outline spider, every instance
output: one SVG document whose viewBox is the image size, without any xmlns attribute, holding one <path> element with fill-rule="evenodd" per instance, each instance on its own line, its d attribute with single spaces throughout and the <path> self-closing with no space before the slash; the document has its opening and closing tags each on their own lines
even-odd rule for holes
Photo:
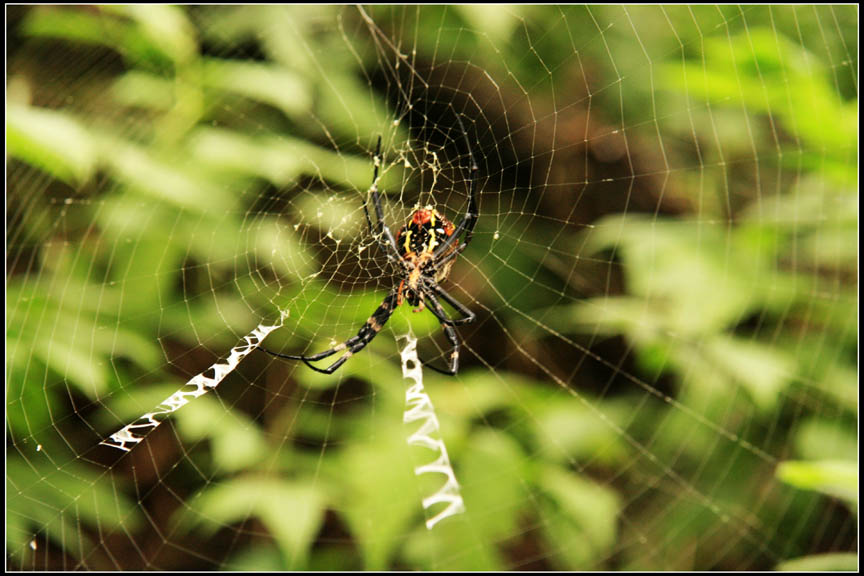
<svg viewBox="0 0 864 576">
<path fill-rule="evenodd" d="M 459 224 L 455 225 L 431 206 L 415 209 L 408 222 L 402 226 L 395 237 L 384 221 L 380 194 L 377 187 L 381 155 L 381 139 L 379 135 L 374 160 L 373 182 L 369 191 L 375 211 L 377 226 L 373 226 L 367 202 L 363 207 L 369 229 L 387 255 L 388 260 L 400 268 L 401 281 L 388 294 L 355 336 L 328 350 L 308 356 L 276 353 L 262 348 L 265 352 L 277 357 L 302 361 L 313 370 L 331 375 L 352 356 L 370 343 L 385 325 L 397 307 L 406 301 L 418 312 L 427 309 L 437 318 L 445 335 L 452 346 L 447 371 L 427 364 L 432 369 L 443 374 L 454 375 L 458 372 L 460 343 L 454 327 L 474 322 L 476 315 L 442 288 L 439 284 L 447 279 L 455 259 L 469 244 L 478 216 L 476 189 L 478 167 L 475 161 L 461 119 L 456 117 L 466 142 L 471 168 L 467 209 Z M 312 363 L 332 356 L 344 350 L 344 354 L 326 368 L 319 368 Z M 462 317 L 451 319 L 442 306 L 439 298 L 450 304 Z"/>
</svg>

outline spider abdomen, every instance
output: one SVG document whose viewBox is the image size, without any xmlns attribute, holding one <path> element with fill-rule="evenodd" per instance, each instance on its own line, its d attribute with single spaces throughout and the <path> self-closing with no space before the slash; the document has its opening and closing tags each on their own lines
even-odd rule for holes
<svg viewBox="0 0 864 576">
<path fill-rule="evenodd" d="M 453 234 L 455 227 L 449 220 L 431 207 L 419 209 L 413 213 L 410 221 L 400 229 L 396 241 L 400 254 L 404 259 L 413 260 L 421 257 L 425 254 L 432 255 L 437 247 L 441 245 L 447 238 Z"/>
</svg>

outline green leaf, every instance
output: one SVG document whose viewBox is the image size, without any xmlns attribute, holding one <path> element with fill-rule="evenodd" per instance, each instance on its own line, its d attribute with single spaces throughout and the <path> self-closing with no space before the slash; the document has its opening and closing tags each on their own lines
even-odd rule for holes
<svg viewBox="0 0 864 576">
<path fill-rule="evenodd" d="M 131 534 L 140 524 L 141 519 L 137 505 L 117 488 L 116 479 L 97 470 L 71 462 L 65 462 L 60 469 L 48 459 L 47 454 L 52 449 L 47 447 L 26 462 L 16 457 L 7 458 L 7 516 L 13 519 L 14 531 L 7 531 L 7 543 L 12 548 L 23 548 L 33 537 L 46 537 L 69 554 L 78 557 L 93 545 L 88 532 L 109 531 L 121 528 Z M 13 554 L 21 550 L 9 550 Z"/>
<path fill-rule="evenodd" d="M 775 28 L 753 26 L 733 38 L 719 37 L 706 39 L 703 60 L 687 62 L 683 67 L 678 63 L 664 65 L 661 72 L 662 84 L 687 93 L 690 98 L 706 98 L 716 106 L 741 108 L 749 113 L 769 114 L 778 120 L 816 155 L 813 170 L 823 170 L 825 163 L 836 165 L 828 174 L 836 174 L 841 182 L 853 181 L 857 144 L 857 101 L 844 102 L 819 58 L 807 52 L 800 44 L 778 33 Z"/>
<path fill-rule="evenodd" d="M 161 5 L 133 5 L 131 6 L 114 6 L 107 9 L 130 15 L 138 24 L 143 35 L 152 45 L 174 61 L 180 63 L 188 62 L 196 57 L 198 52 L 194 28 L 186 16 L 185 11 L 177 6 Z"/>
<path fill-rule="evenodd" d="M 208 175 L 189 167 L 188 159 L 164 156 L 151 148 L 141 147 L 129 141 L 103 134 L 99 138 L 98 143 L 102 157 L 116 179 L 153 200 L 170 205 L 199 214 L 207 213 L 222 214 L 233 209 L 236 199 L 232 197 L 229 191 L 209 180 Z"/>
<path fill-rule="evenodd" d="M 420 524 L 422 495 L 412 471 L 411 459 L 405 440 L 407 436 L 404 428 L 400 425 L 377 430 L 375 442 L 352 443 L 349 450 L 341 451 L 336 463 L 338 494 L 332 495 L 339 500 L 339 509 L 356 541 L 363 559 L 364 568 L 368 570 L 384 570 L 389 562 L 413 518 Z"/>
<path fill-rule="evenodd" d="M 67 7 L 59 8 L 46 6 L 30 11 L 25 19 L 22 28 L 26 34 L 36 37 L 60 38 L 73 42 L 107 47 L 115 51 L 135 65 L 161 65 L 169 63 L 162 49 L 161 42 L 133 21 L 110 14 L 124 11 L 122 7 L 105 6 L 95 9 L 88 7 Z"/>
<path fill-rule="evenodd" d="M 228 130 L 213 128 L 199 128 L 190 139 L 190 151 L 200 163 L 217 170 L 264 178 L 278 186 L 295 184 L 300 175 L 316 176 L 330 183 L 342 184 L 353 189 L 351 193 L 356 199 L 365 201 L 365 191 L 371 183 L 372 163 L 370 159 L 325 149 L 305 141 L 284 135 L 252 137 Z M 391 176 L 385 176 L 379 185 L 383 187 L 394 183 Z M 326 195 L 333 196 L 334 191 L 328 191 Z"/>
<path fill-rule="evenodd" d="M 300 242 L 296 229 L 282 220 L 272 217 L 265 217 L 256 220 L 254 229 L 249 230 L 253 251 L 260 261 L 270 266 L 277 272 L 286 277 L 292 277 L 300 280 L 314 273 L 317 266 L 315 260 L 309 253 L 307 247 Z"/>
<path fill-rule="evenodd" d="M 234 471 L 246 468 L 261 460 L 267 454 L 267 444 L 261 431 L 256 424 L 237 410 L 228 409 L 210 395 L 197 399 L 185 408 L 178 420 L 178 429 L 185 438 L 193 441 L 207 438 L 211 439 L 213 451 L 213 461 L 221 471 Z"/>
<path fill-rule="evenodd" d="M 94 399 L 105 393 L 107 389 L 108 377 L 107 367 L 99 356 L 95 356 L 92 351 L 84 350 L 72 344 L 56 340 L 37 340 L 32 345 L 33 356 L 39 359 L 62 377 L 74 384 L 89 398 Z"/>
<path fill-rule="evenodd" d="M 318 485 L 300 481 L 296 482 L 267 477 L 241 477 L 222 483 L 213 483 L 189 501 L 189 507 L 181 509 L 177 524 L 182 528 L 188 529 L 199 527 L 208 537 L 227 525 L 241 522 L 253 516 L 261 520 L 278 544 L 283 554 L 284 568 L 289 569 L 302 569 L 305 565 L 309 549 L 321 526 L 324 515 L 325 499 Z"/>
<path fill-rule="evenodd" d="M 348 243 L 355 239 L 367 226 L 362 206 L 363 198 L 358 195 L 347 196 L 332 194 L 304 194 L 294 202 L 298 215 L 305 222 L 320 229 L 328 239 L 340 243 L 344 241 Z"/>
<path fill-rule="evenodd" d="M 854 513 L 857 509 L 858 501 L 858 464 L 854 461 L 828 460 L 820 461 L 793 461 L 781 462 L 776 471 L 777 478 L 800 489 L 816 491 L 847 501 Z"/>
<path fill-rule="evenodd" d="M 38 37 L 62 38 L 80 43 L 104 45 L 114 47 L 121 43 L 118 33 L 123 27 L 119 22 L 95 11 L 70 8 L 45 7 L 35 9 L 29 12 L 22 26 L 23 31 L 28 35 Z"/>
<path fill-rule="evenodd" d="M 618 516 L 621 506 L 619 496 L 608 487 L 591 481 L 566 470 L 552 466 L 546 466 L 540 472 L 538 483 L 552 503 L 543 505 L 544 529 L 550 550 L 560 550 L 560 557 L 555 557 L 563 569 L 590 569 L 596 566 L 597 561 L 607 557 L 616 541 Z"/>
<path fill-rule="evenodd" d="M 73 186 L 81 185 L 90 178 L 97 163 L 97 150 L 87 130 L 75 118 L 65 113 L 51 110 L 8 104 L 6 111 L 7 115 L 6 126 L 7 152 L 13 157 L 46 171 L 55 177 Z"/>
<path fill-rule="evenodd" d="M 554 327 L 566 331 L 590 332 L 602 336 L 609 336 L 620 333 L 625 333 L 637 343 L 650 343 L 662 334 L 664 318 L 661 312 L 648 307 L 641 299 L 621 296 L 611 296 L 598 298 L 588 298 L 574 305 L 566 307 L 558 314 L 551 314 L 549 324 Z"/>
<path fill-rule="evenodd" d="M 316 95 L 316 112 L 327 127 L 346 138 L 364 140 L 375 134 L 387 134 L 396 129 L 393 123 L 394 113 L 378 100 L 374 101 L 369 99 L 369 88 L 366 82 L 361 82 L 355 74 L 336 70 L 328 70 L 326 77 L 320 79 L 319 90 Z M 403 141 L 408 135 L 404 128 L 399 128 L 393 141 Z"/>
<path fill-rule="evenodd" d="M 824 459 L 853 461 L 857 459 L 858 451 L 858 439 L 855 426 L 856 420 L 832 419 L 812 417 L 801 422 L 796 426 L 795 439 L 796 452 L 806 460 L 813 460 Z"/>
<path fill-rule="evenodd" d="M 593 252 L 613 249 L 623 259 L 629 293 L 640 299 L 641 311 L 623 309 L 619 314 L 619 322 L 628 322 L 628 312 L 639 312 L 629 323 L 629 329 L 638 334 L 643 329 L 639 324 L 642 318 L 648 322 L 647 329 L 655 330 L 657 321 L 664 331 L 677 334 L 683 338 L 714 332 L 727 327 L 767 300 L 781 303 L 786 296 L 783 285 L 769 265 L 776 251 L 773 237 L 768 232 L 735 230 L 735 236 L 715 227 L 706 227 L 697 222 L 665 220 L 652 220 L 636 215 L 604 217 L 585 237 L 585 248 Z M 764 281 L 769 272 L 773 275 L 773 290 L 769 290 Z"/>
<path fill-rule="evenodd" d="M 446 520 L 432 530 L 427 530 L 421 523 L 410 536 L 402 551 L 402 559 L 410 565 L 425 571 L 445 571 L 462 572 L 485 571 L 500 572 L 506 569 L 505 558 L 496 550 L 496 543 L 485 540 L 482 535 L 472 530 L 471 521 L 464 515 L 457 515 Z"/>
<path fill-rule="evenodd" d="M 785 561 L 778 565 L 775 569 L 779 571 L 808 572 L 841 571 L 857 572 L 859 565 L 858 554 L 851 554 L 835 553 L 833 554 L 822 554 L 803 557 Z"/>
<path fill-rule="evenodd" d="M 251 62 L 209 59 L 203 62 L 203 82 L 207 87 L 233 93 L 274 106 L 289 116 L 296 117 L 309 111 L 312 105 L 312 94 L 307 83 L 303 78 L 288 70 L 274 65 Z"/>
<path fill-rule="evenodd" d="M 269 544 L 258 539 L 255 539 L 250 547 L 242 550 L 226 561 L 222 569 L 237 572 L 260 572 L 273 573 L 281 571 L 284 567 L 282 554 L 279 549 Z M 315 569 L 310 567 L 310 571 Z"/>
<path fill-rule="evenodd" d="M 111 94 L 118 103 L 128 106 L 133 106 L 155 110 L 161 112 L 168 112 L 175 104 L 175 98 L 174 94 L 175 84 L 171 79 L 137 70 L 131 70 L 117 79 L 111 87 Z"/>
<path fill-rule="evenodd" d="M 11 336 L 7 330 L 6 343 L 6 423 L 13 439 L 19 437 L 27 437 L 37 430 L 51 429 L 55 416 L 53 411 L 54 395 L 46 394 L 45 387 L 44 370 L 36 370 L 31 356 L 30 342 Z"/>
<path fill-rule="evenodd" d="M 474 433 L 460 457 L 459 480 L 462 485 L 462 494 L 470 519 L 470 524 L 477 530 L 484 541 L 494 542 L 505 537 L 516 529 L 525 502 L 524 485 L 527 474 L 525 457 L 516 441 L 509 436 L 492 430 Z"/>
<path fill-rule="evenodd" d="M 453 6 L 471 26 L 480 33 L 488 37 L 496 47 L 502 48 L 514 31 L 523 21 L 519 6 L 482 5 L 478 4 L 466 5 L 461 4 Z"/>
<path fill-rule="evenodd" d="M 572 399 L 561 401 L 545 402 L 538 408 L 532 421 L 535 448 L 546 460 L 566 463 L 581 459 L 590 460 L 600 465 L 614 465 L 623 461 L 628 453 L 626 444 L 618 431 L 611 426 L 609 421 L 618 422 L 625 421 L 626 407 L 616 405 L 608 401 L 603 402 L 599 409 L 606 419 L 602 419 L 580 401 Z M 598 402 L 592 398 L 589 402 Z"/>
<path fill-rule="evenodd" d="M 733 380 L 743 385 L 759 408 L 764 412 L 770 412 L 782 397 L 783 390 L 789 383 L 794 373 L 795 363 L 794 359 L 775 347 L 770 347 L 755 341 L 719 336 L 704 344 L 705 354 L 719 370 L 726 372 Z"/>
</svg>

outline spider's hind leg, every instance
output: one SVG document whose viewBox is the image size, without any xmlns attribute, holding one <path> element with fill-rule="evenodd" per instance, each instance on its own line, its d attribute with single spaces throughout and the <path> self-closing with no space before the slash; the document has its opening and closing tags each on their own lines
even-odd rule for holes
<svg viewBox="0 0 864 576">
<path fill-rule="evenodd" d="M 277 353 L 261 348 L 266 352 L 277 357 L 295 360 L 301 360 L 312 369 L 320 373 L 331 374 L 344 364 L 352 355 L 361 350 L 370 343 L 389 319 L 397 306 L 398 290 L 392 290 L 360 329 L 356 335 L 333 348 L 319 353 L 307 356 L 303 355 L 289 355 Z M 315 366 L 311 363 L 334 355 L 344 350 L 348 350 L 331 365 L 323 369 Z"/>
<path fill-rule="evenodd" d="M 452 345 L 449 360 L 449 366 L 447 370 L 439 368 L 427 362 L 421 360 L 422 364 L 436 372 L 446 375 L 452 376 L 458 374 L 460 352 L 461 348 L 458 337 L 454 328 L 450 325 L 442 323 L 441 326 L 445 334 Z"/>
<path fill-rule="evenodd" d="M 474 322 L 476 318 L 476 314 L 438 285 L 433 285 L 432 291 L 443 298 L 447 302 L 463 317 L 455 320 L 450 320 L 450 325 L 457 326 Z"/>
</svg>

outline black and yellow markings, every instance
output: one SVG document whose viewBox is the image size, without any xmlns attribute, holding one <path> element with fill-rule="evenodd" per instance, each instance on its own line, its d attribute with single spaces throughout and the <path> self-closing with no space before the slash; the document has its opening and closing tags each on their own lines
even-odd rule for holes
<svg viewBox="0 0 864 576">
<path fill-rule="evenodd" d="M 382 303 L 378 308 L 368 319 L 363 329 L 361 329 L 361 333 L 364 333 L 364 338 L 371 340 L 372 336 L 380 331 L 388 320 L 396 306 L 399 304 L 399 293 L 395 289 Z"/>
<path fill-rule="evenodd" d="M 412 255 L 432 254 L 441 244 L 439 237 L 445 238 L 451 236 L 454 229 L 452 224 L 438 212 L 427 208 L 414 213 L 411 220 L 397 233 L 397 245 L 403 258 L 408 258 Z"/>
<path fill-rule="evenodd" d="M 432 253 L 434 249 L 439 243 L 437 242 L 435 229 L 433 228 L 428 231 L 429 240 L 428 244 L 424 248 L 424 252 Z M 432 220 L 434 227 L 434 216 Z"/>
<path fill-rule="evenodd" d="M 430 215 L 428 234 L 429 236 L 429 240 L 428 245 L 424 248 L 424 252 L 432 253 L 434 251 L 435 247 L 439 245 L 435 228 L 436 224 L 436 212 L 432 211 Z"/>
</svg>

